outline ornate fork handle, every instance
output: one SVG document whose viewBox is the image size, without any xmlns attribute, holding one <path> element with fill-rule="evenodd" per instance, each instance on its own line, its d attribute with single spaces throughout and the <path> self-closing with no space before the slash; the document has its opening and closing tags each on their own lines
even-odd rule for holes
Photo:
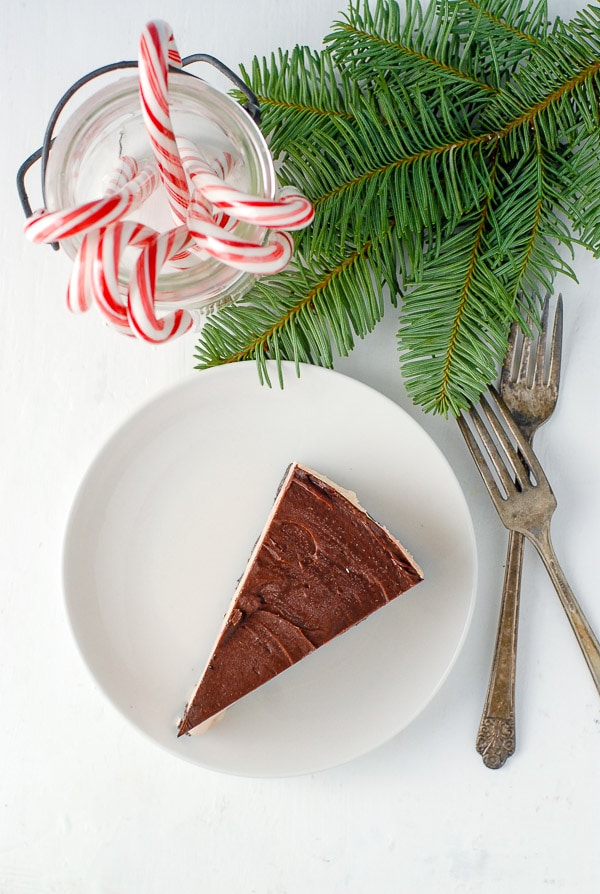
<svg viewBox="0 0 600 894">
<path fill-rule="evenodd" d="M 476 749 L 489 769 L 499 769 L 515 751 L 516 743 L 515 702 L 515 687 L 519 601 L 524 543 L 523 534 L 510 530 L 509 536 L 500 614 L 489 684 L 476 742 Z"/>
<path fill-rule="evenodd" d="M 495 647 L 491 678 L 477 738 L 476 747 L 487 767 L 494 769 L 501 767 L 514 752 L 516 743 L 514 701 L 519 596 L 524 540 L 524 535 L 516 531 L 510 531 L 503 591 L 501 615 Z M 557 559 L 550 537 L 550 521 L 538 528 L 528 531 L 526 535 L 539 554 L 549 574 L 587 664 L 598 692 L 600 693 L 600 643 L 576 598 Z"/>
<path fill-rule="evenodd" d="M 529 530 L 526 535 L 539 554 L 554 585 L 559 598 L 587 664 L 598 692 L 600 693 L 600 643 L 578 602 L 560 566 L 552 545 L 550 535 L 550 520 L 538 528 Z"/>
<path fill-rule="evenodd" d="M 515 751 L 515 713 L 514 704 L 519 595 L 523 557 L 524 536 L 517 531 L 510 531 L 502 601 L 502 612 L 494 651 L 493 670 L 477 737 L 477 749 L 487 767 L 498 770 Z M 536 529 L 528 531 L 526 535 L 536 549 L 549 574 L 587 664 L 596 688 L 600 694 L 600 643 L 576 598 L 557 559 L 550 537 L 550 521 Z"/>
</svg>

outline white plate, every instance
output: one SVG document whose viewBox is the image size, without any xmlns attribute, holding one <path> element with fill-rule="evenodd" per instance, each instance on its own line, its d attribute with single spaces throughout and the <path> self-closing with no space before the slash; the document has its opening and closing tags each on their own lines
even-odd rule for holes
<svg viewBox="0 0 600 894">
<path fill-rule="evenodd" d="M 108 698 L 134 725 L 170 752 L 208 768 L 239 775 L 284 776 L 320 770 L 352 759 L 387 741 L 415 718 L 442 685 L 462 646 L 473 609 L 476 569 L 474 532 L 464 496 L 444 456 L 417 423 L 392 401 L 348 376 L 306 365 L 297 379 L 293 365 L 285 364 L 285 388 L 260 386 L 254 363 L 243 363 L 198 373 L 142 408 L 108 442 L 86 475 L 72 508 L 65 540 L 64 581 L 68 614 L 83 657 Z M 424 570 L 426 581 L 229 709 L 221 721 L 201 736 L 176 738 L 176 722 L 201 673 L 225 611 L 289 462 L 296 459 L 356 492 L 364 508 L 396 534 Z"/>
</svg>

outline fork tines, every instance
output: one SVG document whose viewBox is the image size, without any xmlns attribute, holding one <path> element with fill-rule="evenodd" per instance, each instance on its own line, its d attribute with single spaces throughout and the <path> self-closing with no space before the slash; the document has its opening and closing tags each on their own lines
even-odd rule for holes
<svg viewBox="0 0 600 894">
<path fill-rule="evenodd" d="M 537 458 L 495 388 L 490 387 L 486 395 L 482 396 L 479 407 L 473 407 L 469 413 L 472 425 L 472 430 L 463 415 L 457 419 L 465 440 L 486 485 L 497 507 L 513 494 L 530 489 L 546 481 L 545 475 Z M 487 459 L 481 447 L 480 443 L 487 453 Z M 502 491 L 498 485 L 500 481 Z"/>
<path fill-rule="evenodd" d="M 531 378 L 530 386 L 540 385 L 550 385 L 558 390 L 560 378 L 562 334 L 563 330 L 563 301 L 561 293 L 557 297 L 548 352 L 548 365 L 546 370 L 546 351 L 548 339 L 550 296 L 548 293 L 543 303 L 540 323 L 541 327 L 537 339 L 533 364 L 531 362 L 531 355 L 534 339 L 522 333 L 520 324 L 516 321 L 512 324 L 508 341 L 508 348 L 501 375 L 504 380 L 513 382 L 526 381 Z M 517 351 L 518 342 L 521 335 L 522 347 L 519 355 Z"/>
</svg>

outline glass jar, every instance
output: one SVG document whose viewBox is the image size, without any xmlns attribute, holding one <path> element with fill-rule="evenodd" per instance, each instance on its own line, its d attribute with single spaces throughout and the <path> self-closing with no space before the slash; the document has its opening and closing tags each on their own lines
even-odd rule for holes
<svg viewBox="0 0 600 894">
<path fill-rule="evenodd" d="M 45 204 L 49 211 L 72 207 L 100 197 L 121 156 L 128 155 L 141 162 L 154 159 L 142 114 L 137 76 L 125 76 L 104 87 L 84 101 L 61 126 L 48 153 L 44 176 Z M 274 199 L 277 185 L 272 157 L 261 131 L 249 113 L 230 97 L 201 79 L 184 71 L 170 71 L 169 76 L 169 101 L 174 133 L 195 143 L 209 163 L 227 151 L 234 159 L 228 182 L 246 193 Z M 241 297 L 255 281 L 255 275 L 237 270 L 205 255 L 184 269 L 166 265 L 159 274 L 156 286 L 156 310 L 160 312 L 180 308 L 205 310 Z M 161 232 L 175 226 L 164 189 L 160 189 L 129 216 Z M 239 238 L 260 242 L 266 237 L 265 229 L 253 224 L 235 221 L 235 233 Z M 119 273 L 121 287 L 125 293 L 135 254 L 124 252 Z M 61 241 L 60 245 L 72 260 L 75 256 L 82 238 L 75 236 Z"/>
</svg>

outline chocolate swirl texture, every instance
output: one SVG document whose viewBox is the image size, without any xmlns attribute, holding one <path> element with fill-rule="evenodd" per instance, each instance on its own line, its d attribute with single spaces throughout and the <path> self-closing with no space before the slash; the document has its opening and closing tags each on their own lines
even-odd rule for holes
<svg viewBox="0 0 600 894">
<path fill-rule="evenodd" d="M 271 516 L 253 552 L 205 672 L 180 724 L 179 735 L 188 732 L 323 645 L 420 581 L 423 574 L 402 546 L 361 508 L 332 483 L 304 467 L 294 464 L 288 470 L 276 499 Z"/>
</svg>

